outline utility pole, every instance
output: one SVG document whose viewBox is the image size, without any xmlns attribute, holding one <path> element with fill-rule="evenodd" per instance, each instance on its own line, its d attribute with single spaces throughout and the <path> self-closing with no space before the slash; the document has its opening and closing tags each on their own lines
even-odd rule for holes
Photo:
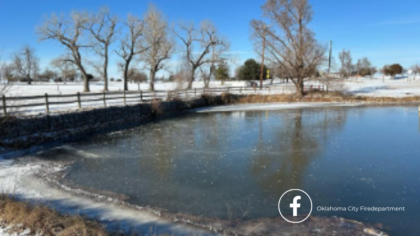
<svg viewBox="0 0 420 236">
<path fill-rule="evenodd" d="M 264 57 L 265 53 L 266 39 L 266 28 L 267 28 L 266 24 L 264 24 L 263 29 L 263 39 L 262 56 L 262 60 L 260 74 L 260 90 L 262 90 L 263 86 L 263 81 L 264 65 Z"/>
</svg>

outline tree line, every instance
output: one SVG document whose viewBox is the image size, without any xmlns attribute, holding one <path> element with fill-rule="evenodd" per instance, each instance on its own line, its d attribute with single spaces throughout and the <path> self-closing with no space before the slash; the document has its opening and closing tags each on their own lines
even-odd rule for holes
<svg viewBox="0 0 420 236">
<path fill-rule="evenodd" d="M 128 90 L 128 83 L 130 79 L 143 81 L 148 79 L 151 91 L 153 91 L 157 72 L 167 68 L 168 61 L 174 54 L 178 45 L 178 53 L 182 54 L 182 59 L 189 72 L 187 80 L 190 89 L 198 73 L 208 70 L 207 77 L 209 79 L 216 74 L 216 65 L 224 63 L 226 59 L 222 56 L 229 48 L 229 41 L 221 35 L 211 21 L 205 21 L 198 24 L 181 22 L 170 25 L 163 14 L 154 5 L 150 5 L 147 11 L 142 18 L 138 16 L 130 14 L 123 20 L 112 14 L 108 8 L 101 8 L 98 12 L 92 13 L 84 11 L 73 11 L 69 14 L 53 14 L 43 20 L 42 24 L 37 27 L 37 34 L 40 41 L 54 41 L 60 43 L 66 50 L 65 54 L 52 61 L 51 65 L 59 71 L 61 81 L 73 80 L 79 73 L 84 82 L 84 92 L 90 92 L 89 82 L 94 77 L 87 71 L 92 70 L 104 80 L 104 91 L 108 91 L 108 71 L 110 54 L 115 53 L 119 58 L 118 68 L 121 70 L 124 84 L 124 90 Z M 39 59 L 31 46 L 25 46 L 13 55 L 13 62 L 2 66 L 2 77 L 12 80 L 17 78 L 21 81 L 26 81 L 29 85 L 35 79 L 40 79 L 51 76 L 55 73 L 48 69 L 40 74 L 39 67 Z M 141 63 L 149 73 L 146 77 L 138 67 Z M 86 57 L 87 52 L 95 54 L 96 61 L 90 60 Z M 111 44 L 116 44 L 116 50 L 111 50 Z"/>
<path fill-rule="evenodd" d="M 26 46 L 13 55 L 12 63 L 2 66 L 3 77 L 10 78 L 18 76 L 29 83 L 34 79 L 44 79 L 57 73 L 62 81 L 72 81 L 79 75 L 84 81 L 84 92 L 90 92 L 89 81 L 93 80 L 92 71 L 104 79 L 104 91 L 108 91 L 109 72 L 108 72 L 110 55 L 114 54 L 119 58 L 118 67 L 122 74 L 123 90 L 128 90 L 129 80 L 140 82 L 149 80 L 149 87 L 153 92 L 157 73 L 170 67 L 169 60 L 176 52 L 180 59 L 177 71 L 168 78 L 175 81 L 186 81 L 187 88 L 191 88 L 199 75 L 207 88 L 211 79 L 223 81 L 230 78 L 227 53 L 230 47 L 229 40 L 219 32 L 212 22 L 204 21 L 199 24 L 192 22 L 169 23 L 164 15 L 154 5 L 150 5 L 147 11 L 142 17 L 130 14 L 124 19 L 120 19 L 107 8 L 101 8 L 98 12 L 73 11 L 69 14 L 50 14 L 37 28 L 37 35 L 40 41 L 56 41 L 65 48 L 65 54 L 55 59 L 50 63 L 59 73 L 46 69 L 40 74 L 39 61 L 33 48 Z M 327 45 L 317 41 L 314 32 L 309 27 L 314 15 L 313 9 L 308 0 L 267 0 L 262 7 L 263 18 L 250 21 L 252 39 L 257 54 L 264 54 L 269 66 L 262 65 L 252 58 L 236 69 L 235 75 L 236 79 L 245 79 L 258 80 L 263 73 L 263 78 L 270 78 L 274 76 L 292 81 L 299 96 L 304 96 L 304 82 L 309 79 L 323 78 L 328 81 L 321 69 L 328 67 L 328 73 L 331 68 L 327 56 Z M 354 65 L 350 51 L 343 50 L 339 55 L 341 67 L 339 72 L 345 76 L 358 75 L 362 76 L 373 75 L 378 71 L 367 58 L 359 59 Z M 400 74 L 403 69 L 396 64 L 383 67 L 380 71 L 388 75 Z M 95 55 L 96 61 L 87 59 L 87 52 Z M 144 66 L 148 74 L 143 73 L 140 65 Z M 419 73 L 420 66 L 416 66 L 414 72 Z M 269 67 L 273 73 L 268 73 Z"/>
</svg>

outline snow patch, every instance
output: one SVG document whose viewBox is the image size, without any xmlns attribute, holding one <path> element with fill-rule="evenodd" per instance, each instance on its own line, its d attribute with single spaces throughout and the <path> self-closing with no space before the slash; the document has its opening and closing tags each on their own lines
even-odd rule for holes
<svg viewBox="0 0 420 236">
<path fill-rule="evenodd" d="M 100 201 L 93 198 L 83 197 L 55 188 L 38 177 L 44 173 L 52 174 L 63 170 L 66 166 L 42 161 L 29 161 L 29 163 L 21 163 L 21 161 L 10 161 L 2 160 L 0 163 L 0 192 L 17 196 L 23 200 L 29 200 L 43 203 L 62 212 L 73 214 L 77 214 L 86 215 L 102 222 L 111 224 L 111 228 L 114 224 L 122 225 L 147 232 L 152 228 L 159 232 L 163 232 L 175 234 L 205 235 L 204 231 L 184 225 L 174 224 L 167 220 L 160 218 L 155 214 L 115 203 L 115 199 L 111 198 L 106 201 Z M 0 234 L 0 236 L 10 236 L 4 235 Z"/>
</svg>

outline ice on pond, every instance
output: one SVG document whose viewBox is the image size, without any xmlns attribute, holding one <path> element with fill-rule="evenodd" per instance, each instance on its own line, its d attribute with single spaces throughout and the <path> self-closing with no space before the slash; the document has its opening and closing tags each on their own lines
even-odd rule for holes
<svg viewBox="0 0 420 236">
<path fill-rule="evenodd" d="M 277 204 L 280 197 L 285 191 L 294 188 L 304 189 L 312 197 L 315 206 L 345 207 L 350 206 L 405 206 L 408 211 L 403 214 L 384 212 L 380 214 L 373 212 L 312 212 L 316 216 L 337 216 L 359 220 L 367 220 L 371 223 L 379 222 L 390 227 L 392 232 L 402 235 L 419 235 L 420 231 L 407 224 L 412 219 L 420 218 L 417 208 L 419 195 L 411 189 L 418 189 L 420 179 L 418 170 L 420 151 L 419 117 L 417 112 L 405 112 L 411 107 L 352 108 L 299 109 L 279 111 L 255 111 L 191 114 L 123 131 L 97 136 L 40 154 L 39 157 L 52 161 L 69 160 L 74 161 L 64 178 L 64 182 L 92 191 L 114 193 L 124 196 L 127 202 L 141 206 L 149 206 L 187 214 L 225 219 L 243 218 L 252 219 L 278 216 Z M 413 106 L 411 110 L 416 111 L 417 107 Z"/>
</svg>

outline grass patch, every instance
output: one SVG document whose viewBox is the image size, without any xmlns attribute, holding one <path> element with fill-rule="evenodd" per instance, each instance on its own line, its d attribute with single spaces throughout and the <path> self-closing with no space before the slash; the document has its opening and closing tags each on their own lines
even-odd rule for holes
<svg viewBox="0 0 420 236">
<path fill-rule="evenodd" d="M 5 195 L 0 195 L 0 222 L 4 225 L 15 225 L 15 227 L 11 228 L 11 233 L 18 232 L 22 230 L 31 230 L 30 234 L 40 234 L 46 236 L 51 236 L 55 235 L 60 236 L 104 236 L 109 234 L 104 228 L 103 226 L 96 222 L 90 221 L 80 216 L 62 215 L 55 211 L 44 206 L 36 205 L 32 205 L 26 202 L 21 202 L 9 197 Z"/>
<path fill-rule="evenodd" d="M 233 94 L 225 93 L 219 96 L 214 96 L 205 94 L 201 97 L 210 105 L 234 104 L 255 103 L 265 103 L 288 102 L 288 103 L 295 102 L 332 102 L 355 103 L 409 103 L 420 102 L 420 97 L 418 96 L 395 98 L 397 97 L 377 97 L 359 96 L 349 95 L 338 92 L 324 92 L 317 91 L 308 93 L 303 97 L 300 97 L 293 94 L 265 95 L 256 94 L 254 95 L 237 95 Z"/>
</svg>

